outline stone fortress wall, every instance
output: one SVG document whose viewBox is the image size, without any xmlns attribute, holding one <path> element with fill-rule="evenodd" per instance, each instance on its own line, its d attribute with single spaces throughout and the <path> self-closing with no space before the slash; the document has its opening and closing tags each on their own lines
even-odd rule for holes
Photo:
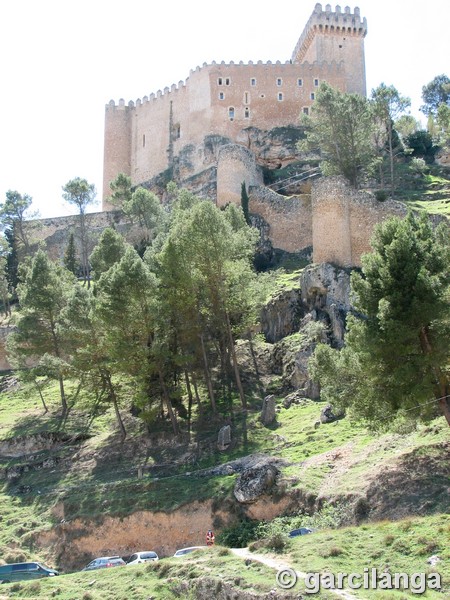
<svg viewBox="0 0 450 600">
<path fill-rule="evenodd" d="M 326 81 L 334 87 L 343 91 L 365 94 L 364 39 L 367 32 L 367 20 L 361 19 L 358 7 L 353 14 L 347 6 L 343 13 L 339 5 L 333 12 L 329 3 L 323 11 L 321 4 L 317 4 L 289 60 L 282 62 L 216 63 L 206 64 L 191 71 L 188 79 L 126 104 L 122 98 L 117 105 L 113 100 L 105 107 L 105 124 L 103 209 L 108 210 L 109 183 L 121 172 L 130 176 L 134 185 L 141 185 L 176 165 L 181 156 L 189 155 L 178 183 L 202 171 L 217 158 L 204 150 L 204 139 L 211 135 L 223 138 L 228 142 L 246 145 L 248 141 L 247 129 L 254 128 L 267 131 L 277 127 L 298 125 L 300 114 L 310 108 L 314 101 L 314 96 L 321 82 Z"/>
</svg>

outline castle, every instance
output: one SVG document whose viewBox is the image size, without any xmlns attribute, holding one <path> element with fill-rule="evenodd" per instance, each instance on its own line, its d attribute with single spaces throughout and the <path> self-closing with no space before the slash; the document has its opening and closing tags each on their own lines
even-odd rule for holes
<svg viewBox="0 0 450 600">
<path fill-rule="evenodd" d="M 221 188 L 216 176 L 221 148 L 229 144 L 237 144 L 252 151 L 258 164 L 264 164 L 264 144 L 260 144 L 261 133 L 288 127 L 298 127 L 300 114 L 309 112 L 321 82 L 325 81 L 341 91 L 366 95 L 364 41 L 367 31 L 367 20 L 361 18 L 359 8 L 355 8 L 353 14 L 347 5 L 343 10 L 337 5 L 334 12 L 328 3 L 324 9 L 318 2 L 295 47 L 290 60 L 283 62 L 215 63 L 203 65 L 190 72 L 188 79 L 127 104 L 122 98 L 117 105 L 112 99 L 106 106 L 105 122 L 103 192 L 103 210 L 109 210 L 110 183 L 120 172 L 130 176 L 133 186 L 142 185 L 155 190 L 158 177 L 165 173 L 181 185 L 197 191 L 202 187 L 210 198 L 222 204 L 226 201 L 226 190 Z M 280 155 L 277 166 L 283 166 L 291 157 Z M 248 185 L 259 183 L 249 178 Z"/>
</svg>

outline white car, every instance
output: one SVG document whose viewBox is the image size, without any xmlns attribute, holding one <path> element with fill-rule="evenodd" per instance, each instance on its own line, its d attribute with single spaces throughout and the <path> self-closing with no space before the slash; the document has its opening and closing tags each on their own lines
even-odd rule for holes
<svg viewBox="0 0 450 600">
<path fill-rule="evenodd" d="M 185 555 L 197 550 L 201 550 L 209 548 L 206 546 L 195 546 L 193 547 L 189 547 L 177 550 L 173 556 L 176 557 L 184 556 Z"/>
<path fill-rule="evenodd" d="M 157 553 L 153 551 L 140 551 L 142 552 L 137 552 L 131 555 L 128 560 L 126 564 L 129 565 L 135 565 L 141 563 L 150 562 L 159 560 Z"/>
</svg>

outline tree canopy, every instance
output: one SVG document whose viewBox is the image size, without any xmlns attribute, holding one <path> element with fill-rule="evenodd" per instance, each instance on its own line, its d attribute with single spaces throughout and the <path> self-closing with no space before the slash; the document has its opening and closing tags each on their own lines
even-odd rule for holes
<svg viewBox="0 0 450 600">
<path fill-rule="evenodd" d="M 355 311 L 348 319 L 344 348 L 340 352 L 322 344 L 318 346 L 310 364 L 312 376 L 321 384 L 321 396 L 349 409 L 356 418 L 366 419 L 381 426 L 386 426 L 398 416 L 408 416 L 415 419 L 426 418 L 434 414 L 438 405 L 450 425 L 449 378 L 450 290 L 450 250 L 448 226 L 444 223 L 434 229 L 426 214 L 416 217 L 410 212 L 405 219 L 391 218 L 377 227 L 372 238 L 373 252 L 362 256 L 362 273 L 353 272 L 351 282 Z"/>
<path fill-rule="evenodd" d="M 324 175 L 342 174 L 355 187 L 359 186 L 360 181 L 373 172 L 377 162 L 376 151 L 373 139 L 374 129 L 374 123 L 370 105 L 367 99 L 358 94 L 351 94 L 343 93 L 333 88 L 328 83 L 322 83 L 317 93 L 310 115 L 303 115 L 302 123 L 306 128 L 306 140 L 299 142 L 299 149 L 303 151 L 319 148 L 322 159 L 321 167 Z"/>
<path fill-rule="evenodd" d="M 422 99 L 424 103 L 420 110 L 426 115 L 436 115 L 439 107 L 442 104 L 450 106 L 450 79 L 445 73 L 437 76 L 430 82 L 426 85 L 422 87 Z"/>
</svg>

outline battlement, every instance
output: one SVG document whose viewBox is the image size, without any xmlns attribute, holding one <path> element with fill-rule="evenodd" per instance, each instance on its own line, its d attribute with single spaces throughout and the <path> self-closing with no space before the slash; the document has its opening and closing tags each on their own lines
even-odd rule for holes
<svg viewBox="0 0 450 600">
<path fill-rule="evenodd" d="M 193 84 L 191 80 L 199 74 L 216 69 L 226 69 L 231 72 L 234 68 L 239 69 L 255 69 L 255 75 L 258 68 L 272 68 L 275 75 L 283 75 L 285 70 L 293 70 L 293 64 L 292 60 L 280 61 L 264 61 L 260 60 L 256 61 L 249 60 L 248 62 L 241 61 L 237 63 L 233 61 L 227 62 L 223 61 L 219 62 L 203 63 L 203 65 L 190 70 L 190 74 L 185 81 L 181 80 L 178 83 L 151 93 L 135 100 L 129 100 L 127 103 L 122 97 L 116 105 L 115 99 L 111 99 L 105 106 L 106 111 L 111 110 L 124 110 L 145 105 L 160 98 L 167 98 L 181 91 L 185 91 L 188 85 Z M 316 72 L 338 73 L 342 66 L 342 61 L 331 60 L 333 61 L 304 61 L 301 65 L 305 72 L 312 69 Z M 298 73 L 298 69 L 294 73 Z"/>
<path fill-rule="evenodd" d="M 336 5 L 334 13 L 330 4 L 327 4 L 324 11 L 321 4 L 317 3 L 312 14 L 305 27 L 297 43 L 292 55 L 292 61 L 297 63 L 302 62 L 313 40 L 316 33 L 334 34 L 332 33 L 343 34 L 350 36 L 365 37 L 367 33 L 367 21 L 365 17 L 361 19 L 359 7 L 355 7 L 353 14 L 350 7 L 346 6 L 343 13 L 340 5 Z"/>
</svg>

